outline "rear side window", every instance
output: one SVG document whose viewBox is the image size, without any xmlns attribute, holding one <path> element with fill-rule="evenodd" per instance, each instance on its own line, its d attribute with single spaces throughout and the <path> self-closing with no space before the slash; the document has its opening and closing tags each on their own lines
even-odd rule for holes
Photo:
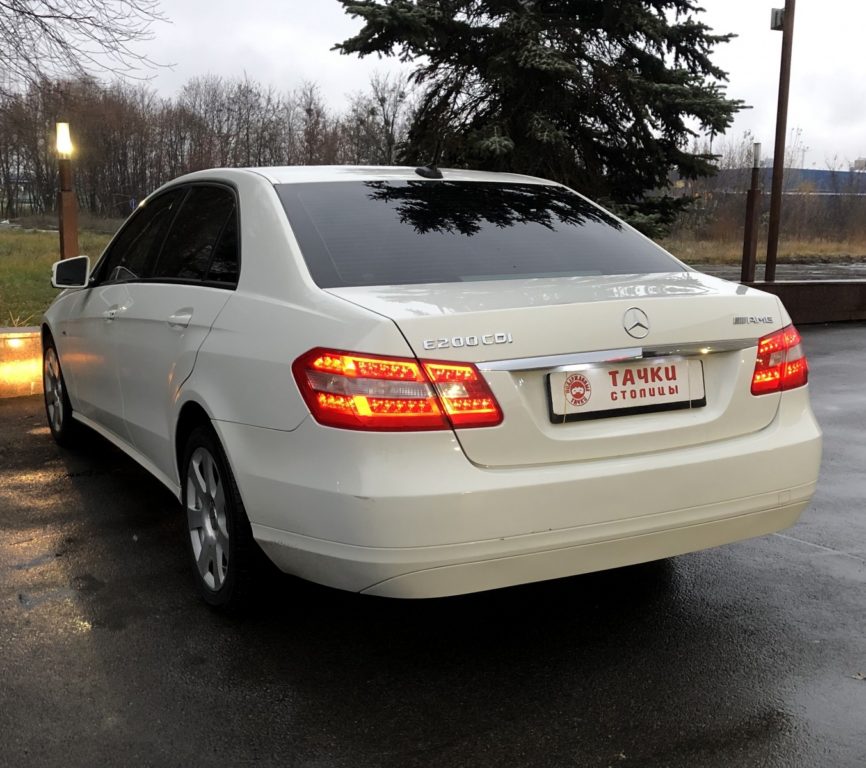
<svg viewBox="0 0 866 768">
<path fill-rule="evenodd" d="M 238 218 L 237 211 L 234 207 L 223 229 L 218 242 L 213 252 L 213 256 L 207 276 L 208 282 L 217 282 L 237 285 L 239 277 L 239 251 Z"/>
<path fill-rule="evenodd" d="M 660 248 L 575 193 L 552 185 L 415 180 L 411 181 L 336 182 L 276 185 L 278 192 L 313 279 L 321 287 L 392 285 L 566 276 L 633 274 L 685 271 L 682 265 Z"/>
<path fill-rule="evenodd" d="M 173 223 L 152 275 L 156 279 L 174 279 L 188 281 L 206 281 L 237 282 L 237 230 L 234 192 L 226 188 L 214 186 L 193 186 L 190 191 Z"/>
<path fill-rule="evenodd" d="M 112 243 L 100 269 L 98 278 L 100 282 L 119 282 L 139 279 L 146 276 L 158 251 L 170 223 L 184 194 L 183 190 L 171 190 L 150 201 L 135 212 Z"/>
</svg>

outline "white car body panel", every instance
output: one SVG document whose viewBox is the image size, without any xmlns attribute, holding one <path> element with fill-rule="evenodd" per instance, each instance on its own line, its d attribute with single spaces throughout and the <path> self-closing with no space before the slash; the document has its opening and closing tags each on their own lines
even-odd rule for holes
<svg viewBox="0 0 866 768">
<path fill-rule="evenodd" d="M 62 325 L 62 338 L 58 340 L 63 361 L 70 380 L 69 392 L 76 412 L 99 423 L 123 440 L 129 440 L 130 436 L 123 419 L 123 399 L 113 355 L 116 348 L 115 329 L 110 314 L 126 301 L 128 288 L 124 285 L 105 285 L 92 290 L 67 292 L 60 301 L 70 318 Z"/>
<path fill-rule="evenodd" d="M 241 172 L 253 171 L 273 184 L 310 183 L 341 181 L 422 180 L 413 168 L 386 166 L 299 166 L 261 167 Z M 526 183 L 550 185 L 555 182 L 541 178 L 522 174 L 489 172 L 464 169 L 441 169 L 448 181 Z M 201 175 L 206 176 L 214 172 L 208 171 L 192 173 L 180 179 L 196 179 Z"/>
<path fill-rule="evenodd" d="M 410 168 L 310 168 L 223 169 L 193 173 L 171 183 L 215 181 L 232 185 L 239 199 L 242 264 L 236 291 L 136 282 L 65 291 L 44 316 L 62 360 L 76 417 L 100 431 L 179 495 L 175 434 L 181 414 L 193 404 L 207 413 L 228 456 L 256 539 L 275 563 L 287 572 L 339 588 L 400 597 L 440 596 L 552 578 L 665 557 L 779 530 L 795 522 L 815 491 L 822 438 L 809 406 L 808 387 L 756 397 L 749 392 L 758 338 L 791 322 L 776 297 L 692 272 L 323 289 L 314 282 L 273 184 L 328 181 L 420 179 Z M 292 361 L 314 347 L 381 355 L 470 362 L 478 366 L 505 414 L 498 427 L 421 432 L 361 432 L 322 426 L 311 415 L 292 376 Z M 541 365 L 538 358 L 592 359 L 586 365 L 604 365 L 623 349 L 642 355 L 686 355 L 703 361 L 707 406 L 556 425 L 547 410 L 547 374 L 555 364 Z M 634 340 L 623 329 L 623 312 L 636 305 L 647 313 L 652 329 L 646 340 Z M 550 184 L 532 177 L 445 170 L 446 179 Z M 503 334 L 511 338 L 502 343 L 425 348 L 427 341 Z M 166 319 L 184 308 L 193 310 L 189 328 L 172 329 Z M 116 305 L 127 309 L 108 321 L 101 314 Z M 109 369 L 98 363 L 111 354 L 118 362 Z"/>
<path fill-rule="evenodd" d="M 151 283 L 131 283 L 126 286 L 128 296 L 112 322 L 119 383 L 123 396 L 123 417 L 131 442 L 140 453 L 151 458 L 162 473 L 170 477 L 177 473 L 173 446 L 175 418 L 173 405 L 180 387 L 192 371 L 199 348 L 209 333 L 213 322 L 232 294 L 228 291 L 205 286 Z"/>
<path fill-rule="evenodd" d="M 359 308 L 320 292 L 320 300 L 307 306 L 287 303 L 238 291 L 225 306 L 198 354 L 194 372 L 182 391 L 180 404 L 190 398 L 202 400 L 213 418 L 281 430 L 292 431 L 310 414 L 297 391 L 291 372 L 291 362 L 302 352 L 310 348 L 311 333 L 324 346 L 358 349 L 374 349 L 381 354 L 404 356 L 411 353 L 395 325 Z"/>
</svg>

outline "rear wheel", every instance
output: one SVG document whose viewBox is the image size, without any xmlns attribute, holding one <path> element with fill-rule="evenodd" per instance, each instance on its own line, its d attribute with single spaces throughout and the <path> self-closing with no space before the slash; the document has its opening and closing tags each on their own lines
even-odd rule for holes
<svg viewBox="0 0 866 768">
<path fill-rule="evenodd" d="M 56 348 L 50 336 L 44 344 L 43 353 L 43 388 L 46 413 L 49 428 L 54 439 L 59 445 L 69 448 L 77 444 L 80 433 L 80 426 L 73 420 L 72 409 Z"/>
<path fill-rule="evenodd" d="M 249 523 L 235 481 L 224 452 L 213 430 L 208 425 L 194 428 L 187 441 L 183 466 L 183 504 L 187 519 L 188 543 L 195 577 L 201 594 L 210 605 L 229 610 L 237 609 L 245 603 L 250 593 L 261 554 L 253 539 Z"/>
</svg>

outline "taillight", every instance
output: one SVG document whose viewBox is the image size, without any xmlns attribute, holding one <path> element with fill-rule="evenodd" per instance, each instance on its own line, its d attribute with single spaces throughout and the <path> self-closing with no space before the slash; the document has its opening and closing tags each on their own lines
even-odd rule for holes
<svg viewBox="0 0 866 768">
<path fill-rule="evenodd" d="M 759 395 L 793 389 L 805 385 L 808 380 L 808 364 L 802 347 L 800 334 L 792 324 L 778 331 L 761 338 L 758 343 L 757 358 L 751 386 L 751 394 Z"/>
<path fill-rule="evenodd" d="M 498 404 L 484 379 L 473 365 L 426 361 L 422 361 L 425 372 L 434 386 L 439 399 L 451 423 L 456 427 L 494 426 L 502 422 L 502 415 Z"/>
<path fill-rule="evenodd" d="M 494 426 L 502 421 L 502 413 L 486 382 L 472 364 L 414 360 L 409 358 L 371 356 L 323 349 L 314 349 L 298 358 L 291 367 L 301 393 L 315 419 L 324 425 L 359 430 L 435 430 L 462 427 Z"/>
</svg>

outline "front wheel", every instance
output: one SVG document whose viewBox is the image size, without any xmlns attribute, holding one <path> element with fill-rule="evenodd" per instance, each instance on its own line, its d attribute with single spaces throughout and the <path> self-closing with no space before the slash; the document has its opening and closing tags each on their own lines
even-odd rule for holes
<svg viewBox="0 0 866 768">
<path fill-rule="evenodd" d="M 187 519 L 188 541 L 195 576 L 200 592 L 207 603 L 213 606 L 230 610 L 241 607 L 249 595 L 254 578 L 254 573 L 260 553 L 253 539 L 249 523 L 233 476 L 224 452 L 210 426 L 201 426 L 193 430 L 187 442 L 184 454 L 183 490 L 182 499 Z"/>
<path fill-rule="evenodd" d="M 46 414 L 49 428 L 54 439 L 60 446 L 68 448 L 74 447 L 78 442 L 80 431 L 79 424 L 73 420 L 72 409 L 58 355 L 53 340 L 49 338 L 44 342 L 43 355 L 43 389 Z"/>
</svg>

